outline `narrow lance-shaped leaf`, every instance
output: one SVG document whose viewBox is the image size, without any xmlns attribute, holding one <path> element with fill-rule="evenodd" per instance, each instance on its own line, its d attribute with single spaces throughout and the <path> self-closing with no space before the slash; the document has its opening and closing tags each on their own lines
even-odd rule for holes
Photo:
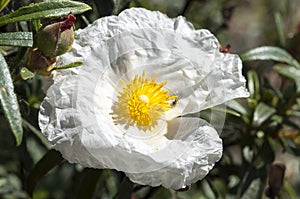
<svg viewBox="0 0 300 199">
<path fill-rule="evenodd" d="M 257 106 L 254 112 L 253 119 L 253 125 L 254 127 L 258 127 L 259 126 L 275 113 L 277 111 L 274 108 L 269 106 L 262 102 L 260 102 Z"/>
<path fill-rule="evenodd" d="M 252 99 L 259 100 L 260 97 L 259 92 L 259 80 L 256 72 L 252 70 L 247 73 L 248 81 L 248 87 L 250 94 L 250 98 Z"/>
<path fill-rule="evenodd" d="M 21 21 L 33 20 L 45 18 L 51 18 L 65 16 L 71 12 L 74 14 L 79 14 L 91 9 L 91 7 L 86 4 L 80 2 L 63 0 L 51 0 L 53 1 L 49 1 L 33 4 L 26 6 L 22 7 L 14 12 L 11 13 L 0 17 L 0 26 L 10 23 Z"/>
<path fill-rule="evenodd" d="M 286 43 L 285 38 L 284 30 L 283 26 L 283 22 L 281 14 L 278 12 L 276 12 L 274 16 L 274 20 L 275 20 L 276 27 L 278 34 L 279 39 L 281 46 L 285 46 Z"/>
<path fill-rule="evenodd" d="M 11 0 L 1 0 L 0 3 L 0 12 L 5 8 L 10 1 Z"/>
<path fill-rule="evenodd" d="M 83 198 L 88 199 L 92 198 L 95 191 L 97 187 L 97 183 L 102 172 L 102 170 L 89 168 L 87 168 L 82 172 L 83 176 L 79 184 L 78 189 L 76 193 L 76 199 L 80 199 Z"/>
<path fill-rule="evenodd" d="M 116 3 L 116 1 L 112 0 L 97 0 L 96 2 L 95 0 L 95 5 L 97 9 L 100 16 L 101 17 L 108 16 L 113 14 Z"/>
<path fill-rule="evenodd" d="M 231 100 L 227 102 L 226 101 L 226 105 L 229 109 L 229 110 L 231 109 L 235 111 L 241 115 L 237 116 L 240 117 L 248 124 L 250 123 L 249 115 L 249 111 L 245 107 L 235 100 Z"/>
<path fill-rule="evenodd" d="M 227 102 L 226 101 L 226 106 L 227 106 L 235 111 L 236 111 L 241 114 L 244 115 L 248 115 L 248 112 L 245 107 L 244 107 L 239 103 L 235 100 L 231 100 Z"/>
<path fill-rule="evenodd" d="M 258 198 L 262 198 L 263 196 L 263 189 L 264 191 L 262 184 L 261 179 L 257 178 L 255 179 L 251 179 L 252 181 L 250 185 L 241 198 L 241 199 L 245 199 L 254 198 L 252 199 Z"/>
<path fill-rule="evenodd" d="M 33 43 L 33 37 L 32 32 L 12 32 L 8 33 L 4 33 L 0 34 L 0 46 L 17 46 L 28 47 L 32 47 Z"/>
<path fill-rule="evenodd" d="M 60 70 L 76 67 L 84 65 L 83 64 L 83 62 L 79 62 L 81 61 L 77 62 L 73 62 L 69 64 L 61 66 L 54 66 L 49 70 L 51 71 L 56 70 Z"/>
<path fill-rule="evenodd" d="M 30 196 L 32 196 L 34 189 L 38 181 L 39 180 L 52 169 L 63 161 L 63 158 L 59 152 L 53 149 L 47 152 L 39 162 L 38 162 L 30 173 L 28 177 L 27 182 L 28 186 L 27 187 L 27 191 Z"/>
<path fill-rule="evenodd" d="M 16 140 L 16 144 L 18 145 L 21 143 L 23 134 L 22 121 L 22 120 L 16 96 L 14 92 L 14 88 L 9 70 L 6 62 L 3 56 L 0 53 L 0 100 L 2 107 L 3 111 L 5 115 L 8 120 L 9 124 L 14 135 Z"/>
<path fill-rule="evenodd" d="M 7 54 L 8 53 L 4 50 L 0 48 L 0 54 L 3 54 L 1 55 L 6 56 Z"/>
<path fill-rule="evenodd" d="M 114 197 L 114 199 L 131 199 L 133 188 L 133 183 L 126 177 L 124 177 L 122 181 L 118 191 Z"/>
<path fill-rule="evenodd" d="M 260 47 L 250 50 L 247 52 L 241 55 L 242 60 L 244 61 L 263 60 L 272 60 L 289 64 L 298 68 L 300 68 L 300 66 L 298 62 L 286 51 L 285 50 L 278 47 L 268 46 L 262 46 L 264 47 Z"/>
<path fill-rule="evenodd" d="M 293 79 L 295 81 L 297 88 L 297 93 L 300 93 L 300 70 L 294 67 L 286 65 L 276 65 L 274 68 L 278 73 L 289 78 Z"/>
</svg>

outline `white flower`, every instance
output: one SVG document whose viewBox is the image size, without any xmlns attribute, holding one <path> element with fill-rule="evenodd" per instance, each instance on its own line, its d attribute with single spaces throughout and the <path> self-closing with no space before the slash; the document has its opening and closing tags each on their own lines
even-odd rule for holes
<svg viewBox="0 0 300 199">
<path fill-rule="evenodd" d="M 76 61 L 83 61 L 85 66 L 59 71 L 54 74 L 54 83 L 50 87 L 40 109 L 39 124 L 42 132 L 53 145 L 55 149 L 59 150 L 68 161 L 88 167 L 99 168 L 110 168 L 125 172 L 133 182 L 153 186 L 161 185 L 167 188 L 178 189 L 195 182 L 205 177 L 222 155 L 222 142 L 216 130 L 205 121 L 195 117 L 179 117 L 192 113 L 223 103 L 234 98 L 247 97 L 248 93 L 245 88 L 245 80 L 241 73 L 241 61 L 237 55 L 220 53 L 218 40 L 208 30 L 195 30 L 192 25 L 182 17 L 171 19 L 159 12 L 154 12 L 139 8 L 134 8 L 123 11 L 119 16 L 112 16 L 99 19 L 85 29 L 77 31 L 76 39 L 70 52 L 60 57 L 57 64 L 64 65 Z"/>
</svg>

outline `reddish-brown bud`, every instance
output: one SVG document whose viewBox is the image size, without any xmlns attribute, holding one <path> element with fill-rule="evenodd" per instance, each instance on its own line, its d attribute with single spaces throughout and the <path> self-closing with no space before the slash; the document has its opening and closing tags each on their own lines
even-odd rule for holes
<svg viewBox="0 0 300 199">
<path fill-rule="evenodd" d="M 35 47 L 39 49 L 45 57 L 55 57 L 65 53 L 71 49 L 73 41 L 74 41 L 74 32 L 73 27 L 75 20 L 75 16 L 74 16 L 70 13 L 69 15 L 63 18 L 58 22 L 48 25 L 37 33 L 35 37 Z"/>
<path fill-rule="evenodd" d="M 284 181 L 285 172 L 286 168 L 284 164 L 280 163 L 274 163 L 268 167 L 268 185 L 269 185 L 265 193 L 265 195 L 269 197 L 270 198 L 274 198 L 280 194 L 280 192 L 282 189 Z"/>
<path fill-rule="evenodd" d="M 231 45 L 229 44 L 228 43 L 224 49 L 222 46 L 220 46 L 219 51 L 223 53 L 230 53 L 230 51 Z"/>
<path fill-rule="evenodd" d="M 51 69 L 52 65 L 56 60 L 56 58 L 48 58 L 43 55 L 39 49 L 35 48 L 36 49 L 30 49 L 29 53 L 29 57 L 28 61 L 27 66 L 30 70 L 44 76 L 49 76 L 51 73 Z"/>
</svg>

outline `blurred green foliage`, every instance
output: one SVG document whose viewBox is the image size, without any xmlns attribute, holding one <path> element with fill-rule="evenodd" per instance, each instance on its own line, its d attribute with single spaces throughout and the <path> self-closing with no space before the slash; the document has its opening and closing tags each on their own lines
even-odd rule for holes
<svg viewBox="0 0 300 199">
<path fill-rule="evenodd" d="M 0 198 L 38 198 L 140 198 L 148 199 L 163 198 L 189 198 L 193 199 L 216 198 L 287 198 L 295 199 L 300 197 L 299 163 L 300 148 L 300 44 L 300 17 L 299 12 L 300 2 L 296 0 L 264 0 L 260 1 L 236 0 L 164 0 L 86 0 L 67 2 L 53 1 L 48 4 L 42 1 L 32 1 L 28 0 L 10 1 L 5 0 L 0 2 L 0 54 L 0 84 L 1 94 L 0 123 Z M 26 69 L 28 47 L 32 46 L 32 37 L 40 27 L 40 22 L 49 23 L 55 18 L 63 16 L 72 11 L 77 16 L 76 29 L 85 27 L 99 17 L 117 14 L 123 10 L 132 6 L 144 7 L 151 10 L 159 10 L 171 17 L 182 15 L 192 22 L 196 28 L 207 28 L 215 34 L 223 45 L 231 44 L 231 52 L 241 55 L 244 63 L 243 73 L 247 78 L 247 85 L 251 96 L 247 99 L 231 101 L 227 103 L 227 115 L 225 125 L 221 134 L 224 144 L 224 155 L 206 178 L 192 185 L 191 190 L 179 192 L 159 187 L 150 187 L 133 184 L 121 173 L 113 170 L 101 170 L 89 169 L 67 163 L 58 152 L 51 150 L 48 141 L 41 135 L 37 123 L 37 113 L 44 94 L 42 87 L 48 79 L 32 73 Z M 272 172 L 272 168 L 282 168 L 275 165 L 280 161 L 286 169 Z M 280 192 L 280 179 L 280 171 L 285 174 Z M 94 9 L 89 10 L 88 4 Z"/>
</svg>

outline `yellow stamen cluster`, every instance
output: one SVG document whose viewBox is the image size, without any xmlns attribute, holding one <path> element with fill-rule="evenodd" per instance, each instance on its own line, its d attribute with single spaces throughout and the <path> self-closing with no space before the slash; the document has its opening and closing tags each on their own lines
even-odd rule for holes
<svg viewBox="0 0 300 199">
<path fill-rule="evenodd" d="M 136 75 L 134 79 L 128 83 L 121 81 L 124 86 L 122 90 L 119 92 L 118 99 L 114 104 L 112 108 L 113 112 L 113 118 L 116 124 L 126 124 L 127 128 L 130 125 L 134 125 L 141 129 L 145 130 L 149 130 L 157 124 L 157 120 L 161 117 L 163 113 L 172 108 L 170 101 L 173 100 L 177 100 L 177 96 L 173 96 L 169 95 L 169 91 L 162 88 L 165 86 L 166 82 L 158 83 L 157 84 L 155 76 L 154 78 L 145 77 L 145 71 L 141 76 Z"/>
</svg>

